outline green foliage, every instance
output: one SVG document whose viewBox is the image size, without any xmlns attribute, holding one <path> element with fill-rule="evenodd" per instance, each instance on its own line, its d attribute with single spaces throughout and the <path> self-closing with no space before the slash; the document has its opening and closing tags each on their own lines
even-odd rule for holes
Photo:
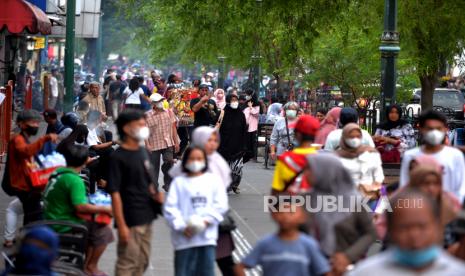
<svg viewBox="0 0 465 276">
<path fill-rule="evenodd" d="M 303 67 L 300 57 L 312 51 L 313 40 L 319 35 L 318 28 L 330 22 L 347 1 L 341 0 L 328 1 L 320 0 L 277 0 L 271 1 L 233 0 L 124 0 L 121 7 L 125 10 L 130 18 L 141 18 L 144 22 L 143 28 L 138 29 L 145 34 L 144 46 L 149 47 L 153 61 L 160 62 L 175 56 L 183 64 L 192 64 L 198 61 L 208 64 L 218 63 L 217 57 L 221 55 L 228 57 L 227 63 L 234 66 L 243 68 L 251 65 L 251 56 L 258 53 L 262 57 L 261 62 L 265 72 L 277 75 L 296 75 Z M 128 8 L 136 6 L 135 10 Z"/>
</svg>

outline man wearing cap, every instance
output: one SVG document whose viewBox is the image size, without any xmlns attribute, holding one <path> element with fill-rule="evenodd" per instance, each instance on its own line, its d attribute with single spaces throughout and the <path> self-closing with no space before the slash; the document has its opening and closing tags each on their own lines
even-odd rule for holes
<svg viewBox="0 0 465 276">
<path fill-rule="evenodd" d="M 167 192 L 171 179 L 168 173 L 174 163 L 174 154 L 179 151 L 179 139 L 177 133 L 176 122 L 176 118 L 174 114 L 171 110 L 163 108 L 163 102 L 165 98 L 156 92 L 149 97 L 152 105 L 152 109 L 146 113 L 146 119 L 147 125 L 150 131 L 150 135 L 146 142 L 146 147 L 151 153 L 152 162 L 155 172 L 154 178 L 158 180 L 161 162 L 161 157 L 163 160 L 163 164 L 161 168 L 164 178 L 164 183 L 163 187 Z"/>
<path fill-rule="evenodd" d="M 40 113 L 34 110 L 25 110 L 17 115 L 17 124 L 20 129 L 20 133 L 13 136 L 9 143 L 8 147 L 7 164 L 5 169 L 5 173 L 2 185 L 4 188 L 6 183 L 11 189 L 12 194 L 16 195 L 22 203 L 24 212 L 24 225 L 34 221 L 40 220 L 42 216 L 40 201 L 41 197 L 41 191 L 32 189 L 28 173 L 28 163 L 34 156 L 38 154 L 46 142 L 50 141 L 55 143 L 57 140 L 57 135 L 53 133 L 48 134 L 38 139 L 33 143 L 30 138 L 38 134 L 39 124 L 41 117 Z"/>
<path fill-rule="evenodd" d="M 100 95 L 100 84 L 97 82 L 91 82 L 89 87 L 90 93 L 87 94 L 87 96 L 81 99 L 89 104 L 89 110 L 94 110 L 99 111 L 103 116 L 105 121 L 106 117 L 106 111 L 104 98 Z"/>
<path fill-rule="evenodd" d="M 215 126 L 217 122 L 218 116 L 218 110 L 216 104 L 214 100 L 210 99 L 208 86 L 202 83 L 199 87 L 199 93 L 200 97 L 192 100 L 190 104 L 191 108 L 195 115 L 194 118 L 194 128 L 201 126 Z"/>
<path fill-rule="evenodd" d="M 309 115 L 303 115 L 298 120 L 295 126 L 294 133 L 298 145 L 294 150 L 286 152 L 281 155 L 276 163 L 275 173 L 272 184 L 272 193 L 288 192 L 296 194 L 299 193 L 307 193 L 310 189 L 310 184 L 302 174 L 306 164 L 306 156 L 310 154 L 315 154 L 316 150 L 312 145 L 315 136 L 320 128 L 320 124 L 317 119 Z"/>
</svg>

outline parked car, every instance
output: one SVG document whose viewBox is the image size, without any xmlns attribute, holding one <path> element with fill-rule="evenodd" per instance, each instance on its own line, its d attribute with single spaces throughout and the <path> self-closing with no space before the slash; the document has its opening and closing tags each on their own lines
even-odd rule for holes
<svg viewBox="0 0 465 276">
<path fill-rule="evenodd" d="M 443 88 L 436 88 L 433 95 L 433 108 L 438 111 L 443 113 L 449 118 L 455 120 L 464 120 L 465 98 L 461 91 L 455 89 Z M 421 89 L 415 89 L 412 101 L 412 104 L 407 105 L 406 110 L 408 117 L 417 117 L 421 112 Z"/>
</svg>

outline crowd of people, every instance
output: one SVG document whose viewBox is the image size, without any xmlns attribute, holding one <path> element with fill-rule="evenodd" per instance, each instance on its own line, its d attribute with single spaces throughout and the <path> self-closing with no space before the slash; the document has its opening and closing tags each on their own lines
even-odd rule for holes
<svg viewBox="0 0 465 276">
<path fill-rule="evenodd" d="M 88 230 L 86 258 L 83 269 L 89 275 L 106 275 L 99 268 L 98 263 L 107 246 L 115 239 L 111 226 L 96 219 L 100 214 L 113 216 L 117 232 L 116 275 L 142 275 L 148 266 L 152 239 L 152 221 L 163 216 L 171 230 L 175 275 L 215 275 L 215 262 L 223 275 L 245 275 L 246 270 L 261 265 L 264 275 L 394 275 L 463 275 L 465 271 L 465 216 L 462 210 L 465 194 L 465 160 L 462 151 L 447 145 L 447 118 L 434 111 L 426 111 L 420 116 L 418 134 L 409 122 L 402 119 L 402 109 L 394 104 L 386 110 L 386 119 L 372 135 L 360 126 L 357 110 L 351 107 L 311 110 L 303 110 L 298 103 L 259 99 L 255 91 L 249 89 L 241 93 L 216 89 L 199 80 L 187 85 L 173 74 L 165 81 L 154 72 L 146 79 L 136 76 L 126 81 L 110 70 L 103 86 L 95 81 L 79 93 L 75 112 L 60 115 L 51 108 L 41 114 L 32 110 L 22 111 L 16 118 L 18 129 L 9 143 L 7 166 L 2 186 L 6 193 L 15 197 L 7 209 L 4 247 L 10 247 L 14 244 L 17 216 L 24 213 L 24 226 L 41 220 L 62 221 L 85 225 Z M 233 261 L 234 241 L 232 232 L 237 227 L 229 210 L 228 192 L 238 193 L 245 163 L 258 160 L 258 129 L 261 122 L 273 125 L 270 141 L 270 156 L 276 163 L 269 196 L 280 199 L 269 205 L 272 218 L 278 226 L 278 231 L 260 240 L 249 254 L 237 264 Z M 16 259 L 5 273 L 51 275 L 50 266 L 57 253 L 56 236 L 46 228 L 32 227 L 25 235 Z M 57 151 L 65 157 L 66 167 L 58 168 L 50 177 L 46 186 L 39 189 L 30 184 L 30 163 L 40 154 L 47 155 Z M 368 205 L 369 209 L 317 211 L 319 201 L 333 196 L 342 204 Z M 101 189 L 111 197 L 111 205 L 91 204 L 89 197 Z M 385 178 L 383 163 L 400 165 L 400 180 Z M 29 265 L 23 260 L 44 249 L 50 253 Z M 47 123 L 46 134 L 37 138 L 42 119 Z M 66 226 L 52 226 L 55 233 L 62 234 L 70 230 Z M 298 196 L 305 196 L 306 205 L 296 204 Z M 115 125 L 118 138 L 113 137 L 110 125 Z"/>
</svg>

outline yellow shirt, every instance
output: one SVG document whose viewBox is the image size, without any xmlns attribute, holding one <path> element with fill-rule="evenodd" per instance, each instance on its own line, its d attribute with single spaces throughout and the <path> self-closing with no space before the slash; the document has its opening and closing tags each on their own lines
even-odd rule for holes
<svg viewBox="0 0 465 276">
<path fill-rule="evenodd" d="M 276 163 L 274 175 L 272 185 L 272 189 L 278 191 L 283 191 L 287 183 L 293 179 L 297 174 L 295 171 L 282 161 L 283 160 L 278 159 Z M 305 155 L 314 154 L 317 152 L 315 148 L 311 147 L 309 148 L 297 148 L 293 150 L 293 154 L 294 153 L 301 155 Z"/>
</svg>

